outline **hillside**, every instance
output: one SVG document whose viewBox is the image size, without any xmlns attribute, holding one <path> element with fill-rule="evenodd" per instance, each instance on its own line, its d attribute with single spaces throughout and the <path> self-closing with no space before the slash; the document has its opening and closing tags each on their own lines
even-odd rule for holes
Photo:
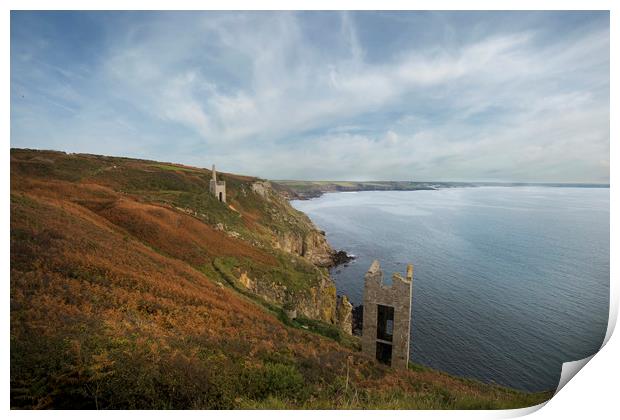
<svg viewBox="0 0 620 420">
<path fill-rule="evenodd" d="M 124 158 L 11 149 L 11 407 L 16 408 L 497 408 L 529 406 L 547 400 L 551 394 L 528 394 L 464 379 L 416 366 L 404 373 L 392 370 L 360 355 L 358 338 L 346 334 L 333 285 L 325 267 L 330 265 L 333 251 L 305 215 L 293 209 L 271 183 L 255 178 L 224 173 L 229 207 L 208 194 L 209 171 L 180 165 Z M 296 320 L 286 316 L 297 311 Z"/>
</svg>

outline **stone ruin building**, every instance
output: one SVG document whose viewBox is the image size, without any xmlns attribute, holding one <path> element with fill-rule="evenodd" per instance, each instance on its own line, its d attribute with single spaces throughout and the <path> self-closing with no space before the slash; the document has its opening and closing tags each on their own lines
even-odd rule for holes
<svg viewBox="0 0 620 420">
<path fill-rule="evenodd" d="M 215 164 L 212 167 L 212 179 L 210 180 L 210 184 L 209 188 L 210 192 L 216 196 L 220 202 L 226 203 L 226 185 L 225 181 L 217 181 L 216 176 Z"/>
<path fill-rule="evenodd" d="M 365 276 L 364 298 L 363 305 L 363 321 L 362 352 L 381 362 L 398 369 L 407 369 L 409 357 L 411 306 L 413 271 L 413 265 L 407 265 L 406 279 L 398 273 L 393 274 L 391 286 L 383 284 L 383 274 L 378 260 L 374 260 Z"/>
</svg>

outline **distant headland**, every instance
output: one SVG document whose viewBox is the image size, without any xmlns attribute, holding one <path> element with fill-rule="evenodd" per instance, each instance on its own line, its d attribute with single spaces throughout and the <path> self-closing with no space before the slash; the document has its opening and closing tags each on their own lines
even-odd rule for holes
<svg viewBox="0 0 620 420">
<path fill-rule="evenodd" d="M 547 187 L 592 188 L 609 188 L 609 184 L 581 183 L 535 183 L 513 182 L 450 182 L 442 181 L 438 182 L 428 181 L 313 181 L 291 180 L 274 180 L 271 181 L 284 187 L 280 192 L 290 199 L 307 199 L 316 198 L 327 192 L 347 192 L 370 191 L 400 191 L 433 190 L 448 188 L 493 186 L 516 187 L 534 186 Z"/>
</svg>

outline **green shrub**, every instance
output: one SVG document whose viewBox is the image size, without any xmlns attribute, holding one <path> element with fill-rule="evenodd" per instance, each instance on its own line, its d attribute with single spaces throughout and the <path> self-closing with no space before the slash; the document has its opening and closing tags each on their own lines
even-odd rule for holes
<svg viewBox="0 0 620 420">
<path fill-rule="evenodd" d="M 300 397 L 304 387 L 304 379 L 295 366 L 269 362 L 261 367 L 246 371 L 244 378 L 244 383 L 248 398 L 261 400 L 271 396 L 282 398 L 295 400 Z"/>
</svg>

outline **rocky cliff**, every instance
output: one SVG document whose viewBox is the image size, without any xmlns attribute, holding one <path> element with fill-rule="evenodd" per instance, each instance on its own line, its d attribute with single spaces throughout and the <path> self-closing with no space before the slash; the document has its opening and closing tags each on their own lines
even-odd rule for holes
<svg viewBox="0 0 620 420">
<path fill-rule="evenodd" d="M 251 183 L 251 190 L 270 205 L 266 213 L 265 225 L 269 228 L 273 238 L 273 245 L 279 249 L 301 256 L 320 267 L 329 267 L 333 265 L 335 252 L 328 243 L 323 232 L 317 229 L 306 215 L 294 209 L 289 203 L 285 195 L 280 191 L 276 190 L 271 182 L 262 180 Z"/>
<path fill-rule="evenodd" d="M 247 272 L 243 272 L 238 276 L 239 283 L 248 290 L 269 302 L 280 306 L 295 315 L 289 316 L 295 318 L 299 316 L 323 321 L 337 326 L 351 335 L 351 322 L 347 329 L 346 321 L 341 320 L 347 315 L 342 311 L 347 311 L 338 305 L 335 286 L 328 276 L 322 276 L 319 283 L 302 291 L 290 290 L 280 284 L 266 282 L 251 278 Z"/>
<path fill-rule="evenodd" d="M 350 328 L 338 321 L 337 310 L 336 289 L 326 269 L 334 264 L 334 258 L 337 254 L 328 243 L 323 232 L 317 229 L 307 216 L 293 208 L 285 197 L 273 187 L 272 183 L 262 180 L 257 180 L 241 188 L 241 194 L 246 200 L 263 204 L 254 206 L 261 209 L 261 224 L 265 229 L 270 240 L 270 245 L 276 249 L 302 258 L 313 265 L 313 269 L 316 273 L 316 280 L 313 284 L 301 289 L 289 287 L 276 281 L 270 281 L 259 274 L 252 274 L 246 271 L 239 272 L 237 276 L 241 284 L 246 288 L 271 303 L 289 307 L 299 316 L 320 320 L 337 325 L 350 334 Z M 339 309 L 341 316 L 346 316 L 346 306 Z"/>
<path fill-rule="evenodd" d="M 303 233 L 291 232 L 278 232 L 276 239 L 275 246 L 283 250 L 303 257 L 319 267 L 331 267 L 334 263 L 334 258 L 335 252 L 328 243 L 323 232 L 316 230 L 309 230 Z"/>
<path fill-rule="evenodd" d="M 317 267 L 325 269 L 350 260 L 344 251 L 335 251 L 326 240 L 325 233 L 317 228 L 306 215 L 293 208 L 288 201 L 289 197 L 283 187 L 268 181 L 261 180 L 251 183 L 251 191 L 261 197 L 270 207 L 266 213 L 267 219 L 264 225 L 268 227 L 272 238 L 272 245 L 279 250 L 299 256 L 310 262 Z M 336 289 L 334 284 L 326 270 L 321 270 L 320 281 L 315 285 L 309 288 L 303 293 L 292 293 L 284 288 L 262 282 L 258 282 L 250 279 L 248 288 L 271 302 L 292 306 L 298 315 L 321 320 L 335 324 L 344 332 L 351 334 L 352 322 L 352 306 L 345 296 L 336 298 Z M 249 279 L 248 274 L 244 273 L 245 277 Z"/>
</svg>

